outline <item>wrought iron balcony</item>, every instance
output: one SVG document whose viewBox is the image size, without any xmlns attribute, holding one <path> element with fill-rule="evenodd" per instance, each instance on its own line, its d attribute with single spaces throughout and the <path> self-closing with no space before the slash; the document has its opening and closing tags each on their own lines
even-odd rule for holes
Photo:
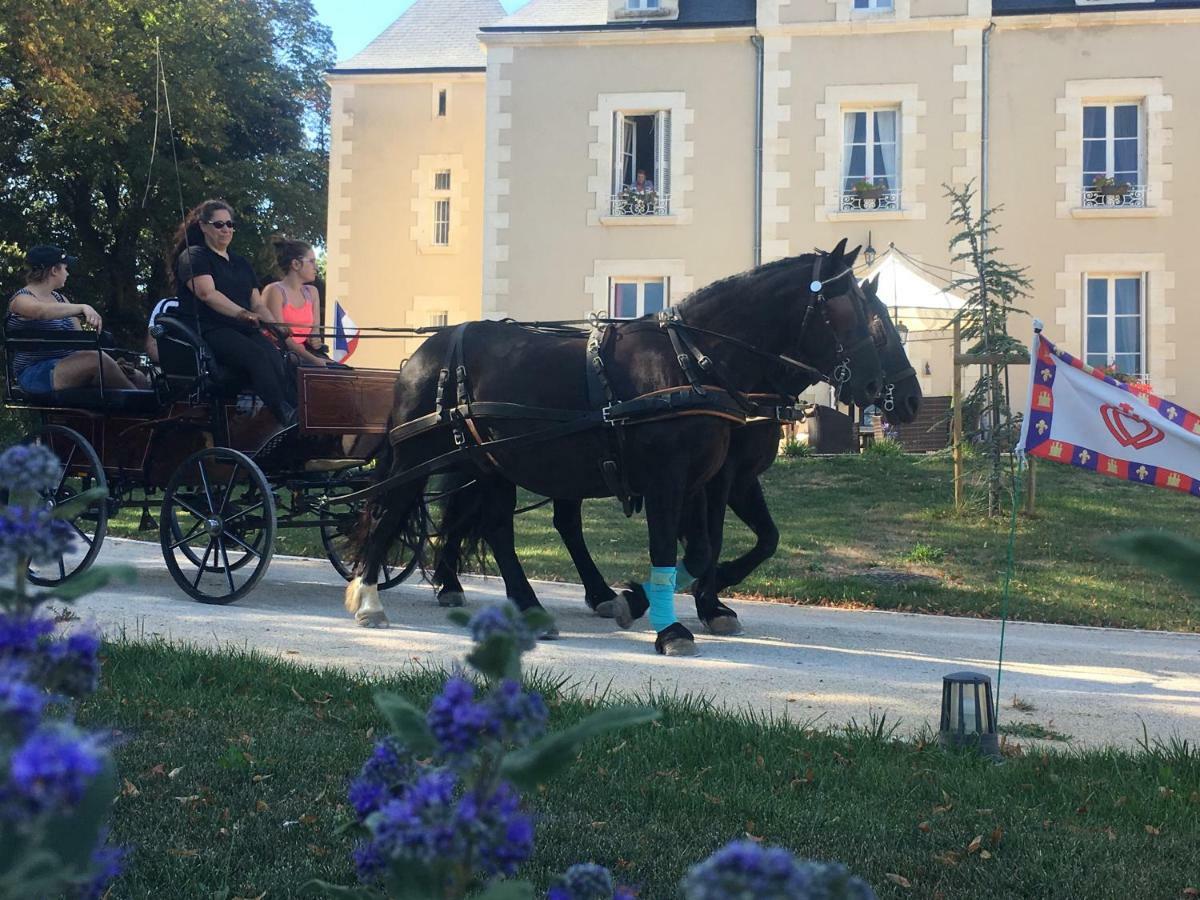
<svg viewBox="0 0 1200 900">
<path fill-rule="evenodd" d="M 611 216 L 661 216 L 670 214 L 670 199 L 669 195 L 653 191 L 639 191 L 627 189 L 611 197 Z"/>
<path fill-rule="evenodd" d="M 840 211 L 845 212 L 880 211 L 899 211 L 901 207 L 901 190 L 891 190 L 875 189 L 873 190 L 855 190 L 843 191 L 841 195 Z"/>
<path fill-rule="evenodd" d="M 1082 189 L 1081 200 L 1081 208 L 1138 208 L 1147 206 L 1147 186 L 1143 184 L 1133 184 L 1123 183 L 1117 185 L 1102 187 L 1086 187 Z"/>
</svg>

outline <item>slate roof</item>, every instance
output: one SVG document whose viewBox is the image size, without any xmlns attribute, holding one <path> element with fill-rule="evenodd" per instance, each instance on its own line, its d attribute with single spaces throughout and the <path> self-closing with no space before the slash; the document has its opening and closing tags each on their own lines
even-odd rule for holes
<svg viewBox="0 0 1200 900">
<path fill-rule="evenodd" d="M 486 55 L 477 38 L 479 27 L 497 22 L 505 16 L 505 11 L 498 0 L 418 0 L 411 7 L 359 53 L 335 66 L 330 72 L 336 73 L 427 71 L 486 70 Z"/>
<path fill-rule="evenodd" d="M 481 30 L 488 32 L 541 30 L 584 30 L 646 28 L 680 28 L 723 27 L 753 25 L 756 20 L 756 0 L 680 0 L 679 16 L 675 19 L 624 19 L 608 23 L 608 0 L 531 0 L 527 4 L 506 18 Z"/>
<path fill-rule="evenodd" d="M 1148 11 L 1156 9 L 1200 8 L 1200 0 L 1156 0 L 1148 3 L 1078 4 L 1073 0 L 993 0 L 993 14 L 997 16 L 1060 13 L 1070 12 L 1079 13 L 1099 13 L 1121 11 Z"/>
</svg>

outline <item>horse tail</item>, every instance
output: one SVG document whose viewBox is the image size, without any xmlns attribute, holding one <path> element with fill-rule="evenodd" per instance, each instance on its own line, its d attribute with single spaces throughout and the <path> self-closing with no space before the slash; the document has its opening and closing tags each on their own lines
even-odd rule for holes
<svg viewBox="0 0 1200 900">
<path fill-rule="evenodd" d="M 437 533 L 438 540 L 431 543 L 433 573 L 438 572 L 444 565 L 456 574 L 469 567 L 481 572 L 487 571 L 489 553 L 486 538 L 492 519 L 488 505 L 489 494 L 486 481 L 475 478 L 473 473 L 455 470 L 444 475 L 438 485 L 441 496 Z"/>
</svg>

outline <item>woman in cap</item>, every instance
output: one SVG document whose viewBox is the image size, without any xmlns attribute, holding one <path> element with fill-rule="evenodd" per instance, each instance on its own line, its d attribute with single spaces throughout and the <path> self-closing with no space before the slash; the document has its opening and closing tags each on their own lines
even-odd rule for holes
<svg viewBox="0 0 1200 900">
<path fill-rule="evenodd" d="M 37 245 L 27 253 L 27 283 L 11 297 L 5 331 L 43 332 L 52 337 L 56 333 L 80 331 L 82 318 L 92 330 L 100 331 L 102 318 L 91 305 L 70 303 L 60 291 L 67 281 L 69 267 L 77 261 L 58 246 Z M 106 388 L 133 389 L 135 385 L 114 359 L 105 353 L 89 349 L 83 350 L 47 347 L 43 350 L 24 350 L 13 353 L 12 370 L 19 388 L 36 397 L 71 388 L 102 385 Z"/>
<path fill-rule="evenodd" d="M 252 389 L 282 425 L 291 425 L 296 419 L 294 387 L 290 382 L 280 352 L 260 331 L 260 323 L 277 321 L 262 300 L 253 268 L 247 260 L 229 250 L 236 226 L 231 206 L 222 200 L 207 200 L 190 211 L 179 227 L 170 260 L 183 313 L 195 316 L 201 333 L 219 363 L 225 367 L 244 373 Z"/>
</svg>

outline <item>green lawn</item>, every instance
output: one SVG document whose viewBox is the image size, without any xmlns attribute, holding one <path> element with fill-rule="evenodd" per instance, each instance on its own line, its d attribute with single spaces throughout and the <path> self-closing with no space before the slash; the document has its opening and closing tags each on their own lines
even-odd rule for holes
<svg viewBox="0 0 1200 900">
<path fill-rule="evenodd" d="M 734 594 L 786 601 L 990 617 L 1000 615 L 1009 519 L 987 520 L 974 511 L 959 516 L 953 511 L 950 462 L 943 456 L 879 456 L 875 455 L 780 460 L 763 479 L 782 537 L 779 552 Z M 1166 580 L 1112 558 L 1101 545 L 1102 539 L 1138 527 L 1159 527 L 1200 539 L 1200 505 L 1194 497 L 1127 483 L 1045 463 L 1038 468 L 1037 514 L 1019 519 L 1010 615 L 1034 621 L 1189 631 L 1200 631 L 1200 606 Z M 626 521 L 615 501 L 589 501 L 585 506 L 585 532 L 598 564 L 612 582 L 646 575 L 646 526 L 641 515 Z M 518 518 L 518 547 L 530 577 L 576 582 L 576 573 L 552 526 L 549 506 Z M 323 555 L 315 533 L 283 532 L 281 551 Z M 725 559 L 752 545 L 751 533 L 730 515 Z M 128 509 L 114 525 L 114 532 L 132 534 L 139 515 Z M 982 475 L 975 464 L 970 481 L 978 483 Z"/>
<path fill-rule="evenodd" d="M 669 900 L 684 869 L 728 840 L 748 833 L 810 857 L 841 859 L 885 897 L 1002 898 L 1175 898 L 1200 885 L 1200 755 L 1193 746 L 1157 747 L 1136 755 L 1113 751 L 1057 752 L 1009 758 L 1002 767 L 944 752 L 933 745 L 892 741 L 886 724 L 829 732 L 718 713 L 679 697 L 654 702 L 664 713 L 661 723 L 606 737 L 587 746 L 569 771 L 533 800 L 538 817 L 538 853 L 522 874 L 540 884 L 572 862 L 590 859 L 610 866 L 645 899 Z M 376 683 L 233 652 L 220 654 L 134 643 L 107 646 L 103 688 L 81 711 L 88 725 L 115 727 L 123 791 L 113 806 L 115 838 L 134 847 L 130 871 L 115 887 L 113 897 L 149 898 L 286 897 L 311 877 L 350 881 L 349 840 L 336 830 L 348 817 L 344 791 L 382 725 L 369 698 L 381 686 L 424 704 L 441 681 L 439 673 L 415 672 Z M 577 720 L 590 705 L 544 685 L 556 727 Z"/>
</svg>

